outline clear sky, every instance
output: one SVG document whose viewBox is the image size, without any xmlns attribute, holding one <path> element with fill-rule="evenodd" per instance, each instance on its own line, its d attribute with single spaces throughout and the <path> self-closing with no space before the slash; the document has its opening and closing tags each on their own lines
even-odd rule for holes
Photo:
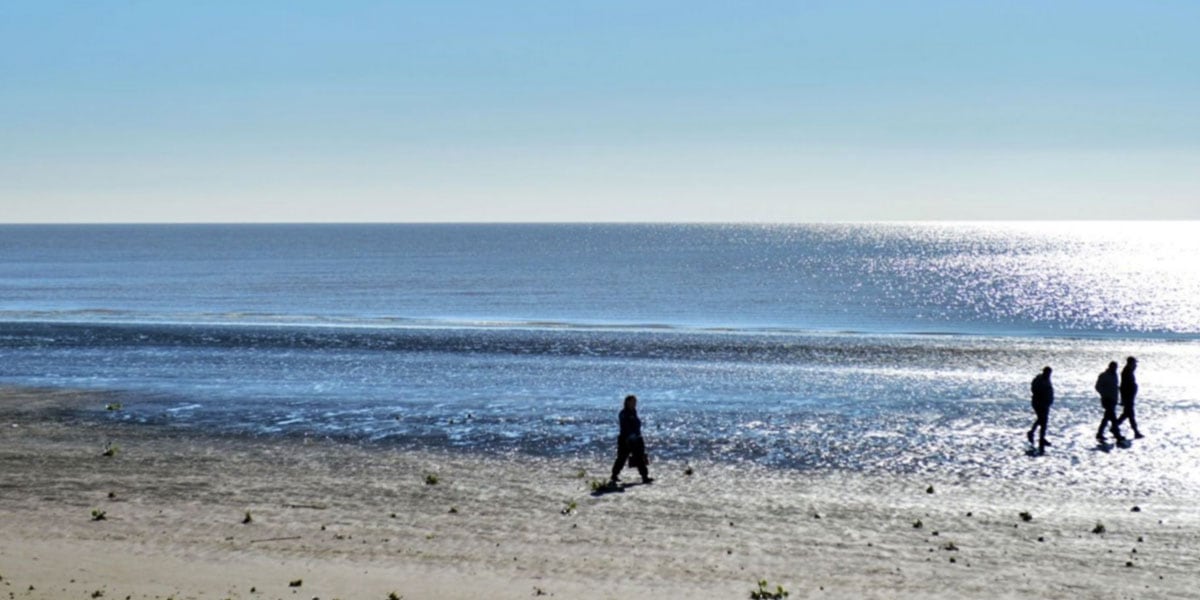
<svg viewBox="0 0 1200 600">
<path fill-rule="evenodd" d="M 629 1 L 302 1 L 0 1 L 0 222 L 184 221 L 823 221 L 961 219 L 1200 219 L 1200 1 L 813 1 L 685 2 Z"/>
</svg>

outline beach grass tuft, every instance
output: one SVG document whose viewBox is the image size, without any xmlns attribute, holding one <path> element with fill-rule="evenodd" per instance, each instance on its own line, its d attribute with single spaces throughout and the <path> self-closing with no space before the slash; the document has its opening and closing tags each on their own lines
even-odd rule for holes
<svg viewBox="0 0 1200 600">
<path fill-rule="evenodd" d="M 750 596 L 751 600 L 781 600 L 789 596 L 789 592 L 784 589 L 782 585 L 777 585 L 774 591 L 769 588 L 768 580 L 763 579 L 758 581 L 757 589 L 750 592 Z"/>
</svg>

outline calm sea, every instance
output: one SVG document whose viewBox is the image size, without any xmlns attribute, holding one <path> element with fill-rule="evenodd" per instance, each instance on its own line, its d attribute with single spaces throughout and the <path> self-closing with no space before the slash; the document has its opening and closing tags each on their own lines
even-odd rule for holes
<svg viewBox="0 0 1200 600">
<path fill-rule="evenodd" d="M 241 434 L 328 436 L 360 443 L 476 452 L 529 453 L 597 461 L 600 472 L 613 444 L 621 397 L 637 393 L 652 453 L 665 459 L 749 461 L 776 468 L 955 473 L 962 476 L 1043 477 L 1141 490 L 1200 486 L 1200 223 L 1101 223 L 754 225 L 362 225 L 0 226 L 0 383 L 105 390 L 123 396 L 123 411 L 88 410 L 80 415 Z M 1139 421 L 1148 436 L 1130 448 L 1100 452 L 1092 439 L 1100 414 L 1091 383 L 1108 362 L 1129 355 L 1141 360 Z M 1025 454 L 1029 379 L 1046 364 L 1054 366 L 1058 401 L 1051 415 L 1052 452 L 1036 459 Z"/>
</svg>

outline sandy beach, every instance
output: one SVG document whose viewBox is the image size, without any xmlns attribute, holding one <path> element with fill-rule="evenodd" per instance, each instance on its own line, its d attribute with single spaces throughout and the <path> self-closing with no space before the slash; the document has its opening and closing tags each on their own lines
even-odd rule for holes
<svg viewBox="0 0 1200 600">
<path fill-rule="evenodd" d="M 1200 572 L 1200 512 L 1195 498 L 1076 493 L 1047 481 L 970 481 L 773 471 L 737 464 L 655 463 L 656 483 L 598 495 L 591 484 L 606 478 L 608 456 L 555 460 L 518 456 L 486 457 L 392 450 L 317 439 L 215 437 L 192 431 L 77 417 L 77 408 L 102 409 L 108 400 L 101 394 L 6 388 L 0 394 L 0 593 L 12 598 L 219 598 L 424 599 L 467 598 L 748 598 L 761 579 L 784 588 L 791 598 L 1173 598 L 1194 597 L 1195 573 Z"/>
</svg>

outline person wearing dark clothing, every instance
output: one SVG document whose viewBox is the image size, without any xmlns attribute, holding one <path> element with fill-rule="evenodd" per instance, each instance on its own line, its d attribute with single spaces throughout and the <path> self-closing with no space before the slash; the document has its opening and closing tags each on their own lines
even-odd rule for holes
<svg viewBox="0 0 1200 600">
<path fill-rule="evenodd" d="M 617 456 L 612 468 L 611 483 L 620 482 L 619 475 L 628 459 L 630 466 L 637 468 L 643 483 L 650 483 L 654 480 L 648 475 L 648 462 L 645 451 L 645 445 L 641 433 L 641 422 L 636 411 L 637 399 L 635 395 L 628 395 L 624 400 L 624 406 L 619 415 L 620 430 L 617 447 Z"/>
<path fill-rule="evenodd" d="M 1126 364 L 1122 370 L 1119 390 L 1122 412 L 1117 421 L 1118 426 L 1123 421 L 1128 420 L 1136 439 L 1145 437 L 1139 431 L 1136 420 L 1134 403 L 1138 390 L 1138 386 L 1134 372 L 1138 364 L 1135 357 L 1129 356 L 1126 360 Z"/>
<path fill-rule="evenodd" d="M 1100 395 L 1104 416 L 1100 424 L 1096 437 L 1099 442 L 1105 443 L 1104 430 L 1106 425 L 1110 425 L 1110 429 L 1119 444 L 1126 439 L 1120 434 L 1115 409 L 1118 401 L 1119 389 L 1119 381 L 1117 371 L 1118 363 L 1114 361 L 1109 363 L 1108 368 L 1099 375 L 1095 384 L 1095 389 Z"/>
<path fill-rule="evenodd" d="M 1031 381 L 1032 407 L 1037 417 L 1027 435 L 1030 444 L 1034 444 L 1034 433 L 1040 426 L 1039 449 L 1052 445 L 1046 439 L 1045 431 L 1047 424 L 1049 411 L 1054 399 L 1054 392 L 1051 380 L 1052 367 L 1047 366 Z"/>
</svg>

